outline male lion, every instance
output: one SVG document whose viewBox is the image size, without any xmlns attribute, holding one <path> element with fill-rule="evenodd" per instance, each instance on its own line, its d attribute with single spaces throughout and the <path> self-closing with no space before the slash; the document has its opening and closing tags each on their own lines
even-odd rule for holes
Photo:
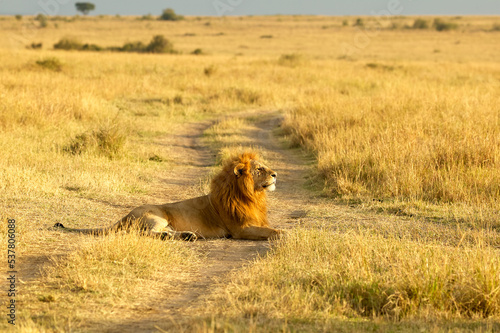
<svg viewBox="0 0 500 333">
<path fill-rule="evenodd" d="M 66 230 L 89 234 L 103 234 L 125 230 L 136 229 L 146 234 L 166 238 L 172 238 L 188 240 L 194 240 L 198 238 L 214 238 L 231 237 L 236 239 L 259 240 L 278 238 L 281 231 L 270 228 L 267 217 L 266 191 L 275 191 L 277 174 L 259 161 L 256 152 L 245 152 L 226 161 L 222 170 L 211 182 L 211 192 L 207 195 L 175 203 L 160 205 L 146 205 L 133 209 L 129 214 L 113 225 L 107 228 L 85 229 L 72 229 L 66 228 L 60 223 L 56 223 L 54 227 L 64 228 Z"/>
</svg>

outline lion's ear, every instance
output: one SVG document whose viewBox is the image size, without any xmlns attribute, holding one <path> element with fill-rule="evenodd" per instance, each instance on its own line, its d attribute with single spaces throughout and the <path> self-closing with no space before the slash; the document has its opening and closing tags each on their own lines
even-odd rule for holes
<svg viewBox="0 0 500 333">
<path fill-rule="evenodd" d="M 239 163 L 234 169 L 234 175 L 235 173 L 236 177 L 240 177 L 243 173 L 245 168 L 245 165 L 241 163 Z"/>
</svg>

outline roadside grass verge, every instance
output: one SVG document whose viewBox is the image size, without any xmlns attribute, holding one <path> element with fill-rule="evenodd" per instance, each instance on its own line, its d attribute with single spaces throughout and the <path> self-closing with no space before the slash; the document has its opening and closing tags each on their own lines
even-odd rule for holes
<svg viewBox="0 0 500 333">
<path fill-rule="evenodd" d="M 234 275 L 231 283 L 217 293 L 210 308 L 221 323 L 232 323 L 253 322 L 262 328 L 267 324 L 288 323 L 292 331 L 296 330 L 313 331 L 315 327 L 331 328 L 340 326 L 345 328 L 384 325 L 395 326 L 418 322 L 428 329 L 440 322 L 458 328 L 467 328 L 467 320 L 473 319 L 484 328 L 489 321 L 500 328 L 500 251 L 480 241 L 475 245 L 464 245 L 448 246 L 422 241 L 417 241 L 365 231 L 337 232 L 326 228 L 322 230 L 297 229 L 292 231 L 272 249 L 268 256 L 255 262 L 249 269 Z M 362 322 L 369 319 L 371 324 Z"/>
<path fill-rule="evenodd" d="M 136 232 L 125 234 L 111 234 L 104 237 L 80 236 L 83 240 L 81 247 L 67 256 L 53 259 L 51 264 L 42 270 L 43 285 L 32 285 L 28 287 L 31 292 L 23 294 L 19 301 L 23 303 L 20 326 L 43 328 L 48 330 L 55 329 L 67 330 L 74 329 L 83 329 L 93 323 L 106 321 L 112 324 L 116 317 L 114 313 L 118 307 L 132 313 L 146 310 L 152 306 L 159 292 L 164 293 L 170 288 L 180 286 L 189 275 L 189 273 L 200 261 L 199 255 L 185 243 L 176 241 L 165 241 L 143 236 Z"/>
</svg>

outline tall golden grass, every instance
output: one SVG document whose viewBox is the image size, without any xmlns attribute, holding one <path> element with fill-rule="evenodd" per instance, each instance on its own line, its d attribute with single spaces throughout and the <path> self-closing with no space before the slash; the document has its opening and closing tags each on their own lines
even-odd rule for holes
<svg viewBox="0 0 500 333">
<path fill-rule="evenodd" d="M 19 220 L 19 254 L 26 257 L 46 255 L 47 245 L 64 246 L 67 239 L 46 229 L 56 221 L 79 227 L 112 223 L 128 208 L 156 198 L 153 188 L 174 163 L 161 139 L 183 123 L 230 114 L 232 118 L 206 131 L 206 141 L 218 149 L 235 144 L 247 144 L 240 129 L 252 123 L 235 117 L 239 111 L 280 109 L 285 115 L 283 127 L 286 141 L 315 153 L 317 163 L 315 183 L 324 193 L 362 207 L 414 217 L 405 237 L 387 236 L 395 227 L 394 219 L 384 223 L 384 232 L 370 232 L 382 226 L 376 218 L 370 228 L 360 223 L 338 231 L 295 230 L 271 254 L 237 276 L 215 304 L 222 319 L 200 323 L 200 330 L 263 328 L 314 331 L 316 323 L 326 330 L 376 329 L 398 320 L 408 324 L 466 320 L 480 330 L 499 318 L 498 281 L 499 172 L 500 68 L 498 61 L 500 34 L 494 29 L 497 17 L 455 17 L 446 19 L 459 27 L 451 32 L 409 29 L 417 17 L 389 17 L 359 45 L 361 31 L 354 17 L 273 17 L 189 18 L 178 23 L 111 17 L 66 19 L 51 18 L 46 28 L 27 30 L 34 18 L 0 18 L 0 217 Z M 109 308 L 119 304 L 130 315 L 131 305 L 126 305 L 141 282 L 156 284 L 158 275 L 167 276 L 165 264 L 177 272 L 184 264 L 180 258 L 204 261 L 185 248 L 129 235 L 92 242 L 71 238 L 80 251 L 56 260 L 41 284 L 32 283 L 21 298 L 26 306 L 23 314 L 24 331 L 61 331 L 88 326 L 88 313 L 103 313 L 94 324 L 117 319 Z M 137 41 L 147 42 L 155 35 L 166 35 L 180 54 L 166 55 L 54 51 L 52 45 L 67 36 L 106 47 Z M 449 224 L 473 229 L 474 241 L 455 242 L 460 232 Z M 365 27 L 378 27 L 376 18 L 363 17 Z M 26 49 L 32 43 L 43 43 L 41 50 Z M 356 48 L 353 54 L 345 55 L 345 45 Z M 0 236 L 6 240 L 6 228 L 2 225 Z M 55 285 L 63 287 L 61 294 L 53 291 Z M 191 53 L 201 48 L 201 56 Z"/>
<path fill-rule="evenodd" d="M 329 86 L 303 100 L 288 116 L 284 126 L 295 142 L 317 152 L 319 173 L 326 179 L 328 191 L 336 196 L 374 199 L 381 200 L 392 198 L 410 201 L 426 201 L 434 203 L 463 203 L 478 207 L 489 207 L 497 210 L 500 206 L 500 132 L 500 95 L 494 92 L 500 88 L 500 82 L 492 75 L 487 75 L 487 70 L 497 68 L 490 64 L 479 70 L 471 65 L 449 64 L 445 66 L 425 63 L 392 67 L 381 63 L 370 63 L 351 68 L 349 77 L 340 74 L 331 80 Z"/>
<path fill-rule="evenodd" d="M 468 247 L 452 247 L 383 236 L 372 232 L 355 232 L 339 233 L 326 230 L 298 230 L 290 233 L 286 240 L 277 245 L 268 258 L 255 264 L 244 274 L 238 274 L 221 298 L 225 302 L 215 304 L 214 310 L 237 317 L 243 314 L 249 317 L 286 318 L 296 321 L 317 319 L 325 323 L 334 318 L 346 318 L 360 317 L 377 318 L 384 317 L 391 320 L 479 318 L 498 317 L 500 310 L 500 264 L 498 251 L 484 244 Z"/>
</svg>

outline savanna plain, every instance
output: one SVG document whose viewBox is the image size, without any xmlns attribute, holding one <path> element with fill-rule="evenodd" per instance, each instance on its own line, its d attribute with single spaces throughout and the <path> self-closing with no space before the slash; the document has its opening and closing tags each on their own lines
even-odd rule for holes
<svg viewBox="0 0 500 333">
<path fill-rule="evenodd" d="M 145 17 L 0 17 L 0 232 L 4 255 L 7 248 L 7 219 L 16 219 L 18 280 L 16 329 L 25 332 L 147 331 L 212 332 L 386 332 L 500 332 L 500 17 L 325 17 L 321 16 L 211 17 L 188 17 L 174 23 Z M 66 233 L 50 228 L 56 221 L 71 227 L 108 226 L 140 204 L 178 201 L 207 193 L 210 176 L 216 173 L 224 156 L 240 148 L 253 147 L 278 174 L 278 189 L 268 197 L 271 224 L 286 230 L 286 237 L 272 242 L 241 242 L 229 240 L 185 242 L 148 238 L 134 233 L 95 237 Z M 6 286 L 2 290 L 1 330 L 8 329 Z M 154 53 L 156 42 L 168 53 Z M 8 271 L 3 254 L 3 272 Z"/>
</svg>

